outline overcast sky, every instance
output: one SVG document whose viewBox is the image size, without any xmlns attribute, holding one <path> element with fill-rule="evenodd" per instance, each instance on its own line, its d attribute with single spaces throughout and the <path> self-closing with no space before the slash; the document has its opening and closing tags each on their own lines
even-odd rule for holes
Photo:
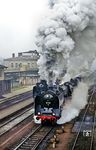
<svg viewBox="0 0 96 150">
<path fill-rule="evenodd" d="M 44 15 L 47 10 L 47 0 L 0 0 L 0 57 L 6 58 L 4 57 L 10 57 L 13 52 L 15 52 L 16 53 L 33 49 L 37 48 L 36 47 L 34 43 L 34 39 L 38 26 L 39 26 L 41 17 L 44 16 Z"/>
</svg>

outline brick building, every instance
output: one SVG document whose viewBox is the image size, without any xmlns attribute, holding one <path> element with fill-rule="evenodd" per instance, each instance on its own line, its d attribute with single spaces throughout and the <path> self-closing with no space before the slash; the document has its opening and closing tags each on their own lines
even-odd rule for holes
<svg viewBox="0 0 96 150">
<path fill-rule="evenodd" d="M 5 74 L 6 78 L 11 78 L 12 81 L 15 81 L 20 84 L 25 85 L 32 85 L 37 83 L 39 79 L 38 70 L 37 61 L 39 58 L 39 53 L 35 50 L 31 51 L 33 50 L 25 52 L 18 53 L 18 54 L 17 58 L 14 53 L 13 53 L 11 58 L 4 59 L 4 63 L 7 67 L 7 71 L 6 69 Z"/>
</svg>

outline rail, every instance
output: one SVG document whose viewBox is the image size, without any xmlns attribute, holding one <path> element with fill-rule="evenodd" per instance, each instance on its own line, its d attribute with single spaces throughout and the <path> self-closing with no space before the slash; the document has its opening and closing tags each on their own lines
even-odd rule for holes
<svg viewBox="0 0 96 150">
<path fill-rule="evenodd" d="M 6 133 L 10 131 L 10 130 L 18 125 L 25 120 L 31 116 L 32 118 L 32 114 L 33 114 L 31 110 L 33 109 L 33 106 L 31 106 L 31 107 L 24 111 L 20 113 L 15 115 L 14 117 L 9 119 L 7 122 L 3 123 L 0 127 L 0 137 L 1 137 Z"/>
<path fill-rule="evenodd" d="M 32 97 L 32 91 L 29 91 L 24 93 L 11 97 L 12 98 L 8 98 L 1 103 L 0 104 L 0 110 L 2 110 L 11 106 L 18 103 L 23 101 L 27 99 Z"/>
<path fill-rule="evenodd" d="M 91 102 L 93 97 L 96 92 L 96 88 L 94 88 L 92 94 L 90 98 L 87 106 L 84 114 L 81 122 L 80 127 L 77 134 L 74 142 L 71 150 L 75 150 L 76 145 L 79 138 L 80 133 L 82 128 L 82 124 L 83 126 L 84 120 L 85 118 L 90 105 L 90 101 Z M 95 114 L 94 116 L 94 120 L 92 130 L 92 135 L 90 147 L 90 150 L 92 150 L 92 146 L 94 133 L 95 121 Z"/>
<path fill-rule="evenodd" d="M 39 125 L 41 126 L 39 126 L 27 136 L 28 137 L 24 139 L 14 150 L 18 150 L 22 149 L 27 150 L 25 149 L 32 150 L 36 150 L 43 141 L 47 136 L 47 134 L 48 136 L 51 131 L 52 131 L 53 127 L 46 127 Z"/>
</svg>

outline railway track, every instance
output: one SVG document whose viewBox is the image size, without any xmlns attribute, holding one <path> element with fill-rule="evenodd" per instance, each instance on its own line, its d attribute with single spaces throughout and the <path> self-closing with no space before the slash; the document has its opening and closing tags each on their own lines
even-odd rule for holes
<svg viewBox="0 0 96 150">
<path fill-rule="evenodd" d="M 95 128 L 96 116 L 96 112 L 95 110 L 94 116 L 92 129 L 91 140 L 90 149 L 88 150 L 93 150 L 94 144 L 93 146 L 94 142 L 94 138 Z"/>
<path fill-rule="evenodd" d="M 13 105 L 21 102 L 27 99 L 32 98 L 32 90 L 27 92 L 11 97 L 12 98 L 7 98 L 3 100 L 0 101 L 0 111 Z"/>
<path fill-rule="evenodd" d="M 12 128 L 16 127 L 18 125 L 29 117 L 31 116 L 31 118 L 34 111 L 33 108 L 32 104 L 31 106 L 30 104 L 28 109 L 28 107 L 25 109 L 21 111 L 17 112 L 15 113 L 17 114 L 13 114 L 15 115 L 8 118 L 10 119 L 6 120 L 5 119 L 5 123 L 4 120 L 1 124 L 0 122 L 0 137 L 1 137 L 5 134 L 11 130 L 12 130 Z"/>
<path fill-rule="evenodd" d="M 12 150 L 22 150 L 20 149 L 24 150 L 28 150 L 26 149 L 31 150 L 36 150 L 43 141 L 50 133 L 52 131 L 53 127 L 46 126 L 42 126 L 40 125 L 36 127 L 34 128 L 36 129 L 32 130 L 32 131 L 22 142 L 17 145 L 14 149 L 12 147 Z"/>
<path fill-rule="evenodd" d="M 96 102 L 94 102 L 94 95 L 96 95 L 96 87 L 94 87 L 93 91 L 90 92 L 92 92 L 91 95 L 90 97 L 89 95 L 89 99 L 88 104 L 85 110 L 81 123 L 79 127 L 79 129 L 76 136 L 72 146 L 71 150 L 79 150 L 80 149 L 79 145 L 80 146 L 81 137 L 84 135 L 81 136 L 81 132 L 83 135 L 82 130 L 82 128 L 85 122 L 86 117 L 91 105 L 93 105 L 94 110 L 92 111 L 94 111 L 93 116 L 92 122 L 90 123 L 92 123 L 92 127 L 90 131 L 91 132 L 86 132 L 87 134 L 86 135 L 88 136 L 84 137 L 83 138 L 83 143 L 85 141 L 84 145 L 82 146 L 84 146 L 84 150 L 93 150 L 94 136 L 95 131 L 96 119 L 96 106 L 95 108 L 96 103 L 95 105 Z M 89 146 L 87 148 L 87 145 L 91 145 Z M 81 149 L 83 150 L 83 148 Z"/>
<path fill-rule="evenodd" d="M 13 120 L 19 116 L 21 113 L 21 115 L 24 114 L 24 113 L 32 108 L 33 110 L 33 107 L 34 103 L 30 104 L 27 106 L 15 112 L 8 116 L 3 119 L 0 119 L 0 128 L 7 124 L 9 122 Z"/>
<path fill-rule="evenodd" d="M 6 118 L 12 115 L 18 111 L 33 103 L 34 101 L 32 97 L 32 90 L 30 91 L 28 91 L 24 93 L 11 97 L 7 99 L 6 98 L 6 102 L 4 99 L 4 102 L 0 103 L 0 115 L 1 113 L 0 118 L 0 123 L 1 121 L 1 120 Z"/>
</svg>

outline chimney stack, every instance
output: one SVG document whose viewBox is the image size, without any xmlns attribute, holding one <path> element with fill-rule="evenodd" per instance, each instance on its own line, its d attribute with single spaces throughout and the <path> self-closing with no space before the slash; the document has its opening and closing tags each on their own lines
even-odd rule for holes
<svg viewBox="0 0 96 150">
<path fill-rule="evenodd" d="M 15 58 L 15 53 L 12 53 L 12 58 Z"/>
</svg>

